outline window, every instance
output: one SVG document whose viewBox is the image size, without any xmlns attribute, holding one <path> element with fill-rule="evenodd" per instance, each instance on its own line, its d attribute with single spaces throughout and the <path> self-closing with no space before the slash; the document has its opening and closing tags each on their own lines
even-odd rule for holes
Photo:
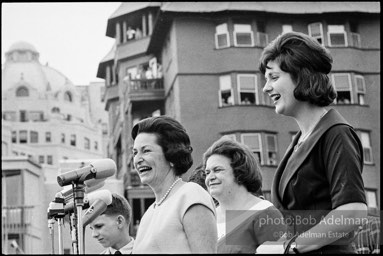
<svg viewBox="0 0 383 256">
<path fill-rule="evenodd" d="M 17 143 L 17 132 L 16 131 L 12 131 L 12 136 L 11 134 L 12 138 L 12 143 Z"/>
<path fill-rule="evenodd" d="M 16 91 L 16 97 L 28 97 L 29 95 L 29 90 L 24 86 L 19 87 Z"/>
<path fill-rule="evenodd" d="M 244 105 L 251 104 L 258 104 L 257 85 L 257 79 L 256 75 L 241 74 L 237 76 L 238 89 L 240 104 Z"/>
<path fill-rule="evenodd" d="M 72 102 L 72 94 L 68 91 L 67 90 L 64 94 L 64 100 L 67 101 Z"/>
<path fill-rule="evenodd" d="M 365 191 L 366 195 L 367 203 L 368 208 L 376 208 L 378 207 L 377 200 L 376 190 L 366 189 Z"/>
<path fill-rule="evenodd" d="M 43 116 L 43 112 L 39 111 L 32 111 L 30 112 L 29 113 L 29 119 L 32 121 L 42 121 L 44 119 Z"/>
<path fill-rule="evenodd" d="M 20 110 L 20 122 L 27 122 L 28 121 L 27 112 L 24 110 Z"/>
<path fill-rule="evenodd" d="M 265 23 L 261 21 L 257 21 L 256 26 L 257 24 L 257 31 L 256 35 L 257 39 L 257 46 L 259 46 L 263 47 L 267 46 L 268 42 L 268 36 L 265 32 Z"/>
<path fill-rule="evenodd" d="M 98 143 L 96 140 L 94 143 L 94 150 L 96 150 L 97 152 L 98 148 Z"/>
<path fill-rule="evenodd" d="M 230 46 L 229 39 L 229 35 L 227 23 L 224 23 L 217 26 L 216 27 L 215 40 L 216 48 L 218 49 L 225 48 Z"/>
<path fill-rule="evenodd" d="M 234 30 L 233 34 L 234 38 L 234 45 L 237 46 L 254 46 L 254 39 L 253 32 L 251 29 L 251 25 L 247 24 L 234 24 Z"/>
<path fill-rule="evenodd" d="M 353 103 L 351 91 L 352 91 L 351 86 L 351 79 L 350 74 L 343 73 L 340 73 L 336 74 L 332 74 L 332 81 L 338 95 L 336 101 L 337 104 L 348 104 Z"/>
<path fill-rule="evenodd" d="M 47 142 L 51 142 L 51 132 L 46 132 L 45 135 L 45 139 L 46 137 L 45 141 Z"/>
<path fill-rule="evenodd" d="M 317 41 L 323 45 L 324 44 L 323 39 L 323 28 L 321 23 L 319 22 L 315 23 L 312 23 L 308 25 L 308 31 L 310 36 L 316 39 L 317 39 Z"/>
<path fill-rule="evenodd" d="M 53 159 L 52 155 L 47 155 L 47 164 L 52 165 L 53 163 Z"/>
<path fill-rule="evenodd" d="M 366 164 L 371 164 L 373 163 L 372 150 L 370 137 L 370 133 L 361 131 L 357 133 L 359 133 L 360 139 L 362 143 L 363 148 L 364 162 Z"/>
<path fill-rule="evenodd" d="M 241 134 L 241 142 L 249 147 L 252 151 L 257 157 L 258 162 L 261 164 L 263 164 L 262 157 L 262 153 L 261 155 L 262 150 L 261 145 L 261 134 L 257 133 L 251 133 L 253 134 L 247 133 L 249 134 Z"/>
<path fill-rule="evenodd" d="M 347 39 L 344 25 L 328 25 L 328 38 L 329 46 L 335 47 L 340 46 L 347 46 Z"/>
<path fill-rule="evenodd" d="M 17 120 L 16 116 L 16 112 L 12 111 L 7 111 L 3 113 L 3 118 L 4 120 L 15 121 Z"/>
<path fill-rule="evenodd" d="M 276 135 L 265 135 L 266 141 L 266 148 L 267 164 L 270 165 L 277 165 L 277 150 Z"/>
<path fill-rule="evenodd" d="M 236 135 L 234 134 L 226 134 L 222 136 L 222 138 L 226 138 L 231 139 L 231 140 L 236 141 Z"/>
<path fill-rule="evenodd" d="M 90 149 L 90 142 L 89 138 L 86 138 L 85 136 L 84 141 L 84 148 L 86 149 Z"/>
<path fill-rule="evenodd" d="M 350 37 L 351 39 L 349 44 L 350 46 L 360 48 L 361 46 L 361 42 L 360 35 L 358 31 L 358 24 L 355 22 L 350 22 Z"/>
<path fill-rule="evenodd" d="M 220 106 L 224 106 L 233 105 L 234 101 L 233 100 L 233 91 L 231 83 L 231 77 L 230 75 L 226 75 L 224 76 L 220 76 L 219 79 L 220 87 L 219 96 L 220 102 Z"/>
<path fill-rule="evenodd" d="M 364 99 L 366 91 L 365 86 L 365 81 L 363 76 L 359 75 L 355 75 L 355 82 L 356 86 L 357 98 L 358 104 L 363 105 L 365 104 L 365 99 Z"/>
<path fill-rule="evenodd" d="M 282 34 L 289 32 L 292 32 L 293 31 L 292 26 L 293 25 L 285 24 L 283 25 L 282 26 Z"/>
<path fill-rule="evenodd" d="M 39 163 L 42 164 L 45 162 L 45 156 L 43 155 L 39 155 Z"/>
<path fill-rule="evenodd" d="M 65 144 L 65 134 L 63 133 L 61 133 L 61 143 L 64 144 Z"/>
<path fill-rule="evenodd" d="M 19 143 L 27 143 L 27 132 L 26 130 L 23 130 L 19 131 Z"/>
<path fill-rule="evenodd" d="M 76 146 L 76 135 L 74 134 L 72 134 L 70 140 L 70 145 L 72 146 Z"/>
<path fill-rule="evenodd" d="M 30 131 L 30 143 L 38 143 L 38 132 L 34 131 Z"/>
<path fill-rule="evenodd" d="M 53 107 L 51 111 L 53 113 L 60 113 L 60 109 L 57 107 Z"/>
</svg>

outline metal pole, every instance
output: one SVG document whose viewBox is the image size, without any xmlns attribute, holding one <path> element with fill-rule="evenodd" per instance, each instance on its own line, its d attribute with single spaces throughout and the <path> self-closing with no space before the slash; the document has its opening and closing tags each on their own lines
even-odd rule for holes
<svg viewBox="0 0 383 256">
<path fill-rule="evenodd" d="M 83 254 L 84 252 L 83 243 L 83 239 L 82 216 L 82 206 L 77 206 L 77 226 L 78 238 L 79 250 L 79 254 Z"/>
<path fill-rule="evenodd" d="M 64 254 L 63 248 L 63 244 L 62 231 L 63 218 L 59 218 L 58 221 L 58 228 L 59 244 L 59 254 Z"/>
<path fill-rule="evenodd" d="M 51 237 L 51 254 L 55 254 L 54 245 L 54 226 L 55 220 L 52 218 L 48 220 L 48 224 L 49 230 Z"/>
<path fill-rule="evenodd" d="M 83 254 L 84 253 L 83 240 L 83 232 L 82 209 L 84 205 L 84 203 L 83 198 L 84 200 L 85 186 L 83 182 L 81 183 L 77 183 L 74 190 L 74 199 L 77 211 L 77 233 L 78 237 L 77 241 L 79 246 L 78 252 L 79 254 Z"/>
</svg>

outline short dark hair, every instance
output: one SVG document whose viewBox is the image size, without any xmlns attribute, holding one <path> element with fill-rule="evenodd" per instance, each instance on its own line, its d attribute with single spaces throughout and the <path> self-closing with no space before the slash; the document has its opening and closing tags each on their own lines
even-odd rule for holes
<svg viewBox="0 0 383 256">
<path fill-rule="evenodd" d="M 139 133 L 151 133 L 155 134 L 157 138 L 157 142 L 161 147 L 164 153 L 166 161 L 173 163 L 175 175 L 179 176 L 182 174 L 186 173 L 193 163 L 192 155 L 191 154 L 193 150 L 190 144 L 190 139 L 184 127 L 176 120 L 167 116 L 156 116 L 147 118 L 140 121 L 134 125 L 131 134 L 134 141 Z"/>
<path fill-rule="evenodd" d="M 203 163 L 206 167 L 206 163 L 209 157 L 215 154 L 224 156 L 230 159 L 230 164 L 232 168 L 236 183 L 240 185 L 244 185 L 248 191 L 252 193 L 257 195 L 261 195 L 262 183 L 262 179 L 261 170 L 255 155 L 251 151 L 246 145 L 235 141 L 228 138 L 223 137 L 212 144 L 203 155 Z"/>
<path fill-rule="evenodd" d="M 327 106 L 331 104 L 337 96 L 336 91 L 332 85 L 328 75 L 332 68 L 332 64 L 333 60 L 328 50 L 324 47 L 314 38 L 299 32 L 289 32 L 280 35 L 267 46 L 263 51 L 260 59 L 259 70 L 265 75 L 268 62 L 273 61 L 278 63 L 281 70 L 290 74 L 292 79 L 297 85 L 294 91 L 295 98 L 302 101 L 306 101 L 319 106 Z"/>
<path fill-rule="evenodd" d="M 128 225 L 130 225 L 132 216 L 132 209 L 129 203 L 126 198 L 118 194 L 114 193 L 112 193 L 112 203 L 108 205 L 106 210 L 101 214 L 104 214 L 110 216 L 114 216 L 121 215 L 125 218 Z"/>
<path fill-rule="evenodd" d="M 188 181 L 190 182 L 194 182 L 198 184 L 206 190 L 207 190 L 207 187 L 205 182 L 206 178 L 206 175 L 203 164 L 199 164 L 194 170 L 190 176 Z"/>
</svg>

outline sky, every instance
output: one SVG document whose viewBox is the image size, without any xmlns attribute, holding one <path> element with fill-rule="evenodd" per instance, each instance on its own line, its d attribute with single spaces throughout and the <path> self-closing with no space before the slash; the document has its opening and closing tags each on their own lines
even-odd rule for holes
<svg viewBox="0 0 383 256">
<path fill-rule="evenodd" d="M 99 63 L 105 57 L 112 47 L 114 43 L 114 38 L 106 37 L 106 30 L 108 18 L 116 11 L 122 2 L 73 2 L 69 3 L 47 2 L 33 3 L 29 2 L 25 3 L 6 3 L 2 2 L 1 35 L 1 60 L 2 66 L 5 62 L 5 54 L 13 44 L 20 41 L 24 41 L 33 45 L 40 54 L 40 63 L 44 65 L 47 63 L 51 67 L 59 71 L 63 74 L 76 85 L 86 85 L 91 82 L 104 81 L 104 80 L 96 77 Z"/>
</svg>

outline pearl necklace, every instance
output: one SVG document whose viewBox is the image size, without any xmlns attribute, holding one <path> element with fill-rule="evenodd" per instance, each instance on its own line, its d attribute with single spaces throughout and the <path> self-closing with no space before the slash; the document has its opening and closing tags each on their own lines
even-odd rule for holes
<svg viewBox="0 0 383 256">
<path fill-rule="evenodd" d="M 168 195 L 171 191 L 172 189 L 181 178 L 179 177 L 178 179 L 173 182 L 173 183 L 169 188 L 165 194 L 160 200 L 159 202 L 155 202 L 155 204 L 154 202 L 155 206 L 160 206 L 165 199 L 166 199 Z"/>
<path fill-rule="evenodd" d="M 327 112 L 327 109 L 320 117 L 319 119 L 315 124 L 310 130 L 311 131 L 307 132 L 305 136 L 300 138 L 299 139 L 297 143 L 294 147 L 294 151 L 295 153 L 298 149 L 303 143 L 306 139 L 312 132 L 317 125 L 323 117 Z"/>
</svg>

